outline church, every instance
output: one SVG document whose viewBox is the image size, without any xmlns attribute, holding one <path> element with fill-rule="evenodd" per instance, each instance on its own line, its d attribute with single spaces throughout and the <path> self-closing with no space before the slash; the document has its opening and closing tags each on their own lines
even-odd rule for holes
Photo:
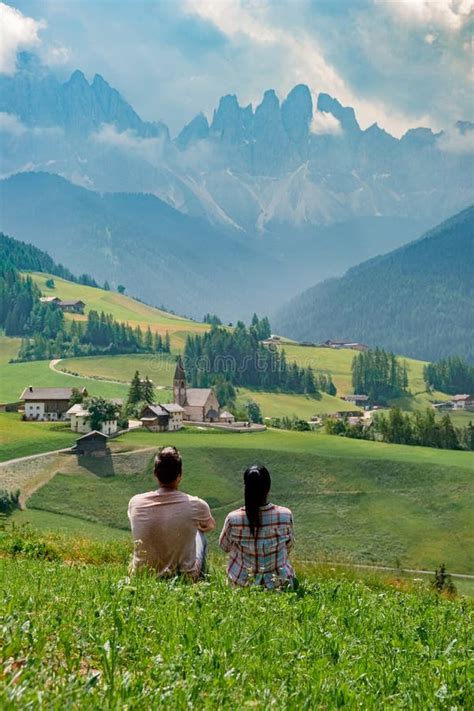
<svg viewBox="0 0 474 711">
<path fill-rule="evenodd" d="M 189 421 L 198 422 L 219 422 L 220 412 L 220 406 L 216 397 L 211 388 L 187 388 L 186 383 L 186 376 L 181 357 L 179 355 L 176 367 L 173 383 L 174 402 L 179 405 L 184 409 L 184 419 Z"/>
</svg>

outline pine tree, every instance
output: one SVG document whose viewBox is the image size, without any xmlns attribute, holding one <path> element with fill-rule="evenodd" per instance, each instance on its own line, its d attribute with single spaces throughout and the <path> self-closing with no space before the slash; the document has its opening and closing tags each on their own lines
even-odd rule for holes
<svg viewBox="0 0 474 711">
<path fill-rule="evenodd" d="M 134 375 L 131 382 L 127 402 L 130 405 L 134 405 L 142 400 L 143 400 L 142 393 L 142 385 L 138 369 Z"/>
<path fill-rule="evenodd" d="M 445 413 L 441 420 L 439 427 L 440 435 L 440 443 L 442 448 L 449 449 L 459 449 L 459 442 L 457 434 L 450 417 L 448 413 Z"/>
<path fill-rule="evenodd" d="M 153 404 L 155 399 L 155 395 L 153 382 L 146 376 L 144 380 L 141 384 L 141 399 L 149 404 Z"/>
<path fill-rule="evenodd" d="M 169 333 L 170 332 L 166 331 L 165 338 L 164 342 L 163 349 L 165 353 L 169 353 L 171 352 L 170 339 Z"/>
<path fill-rule="evenodd" d="M 153 350 L 153 335 L 151 331 L 150 326 L 148 326 L 147 330 L 144 337 L 143 345 L 146 350 L 150 352 Z"/>
</svg>

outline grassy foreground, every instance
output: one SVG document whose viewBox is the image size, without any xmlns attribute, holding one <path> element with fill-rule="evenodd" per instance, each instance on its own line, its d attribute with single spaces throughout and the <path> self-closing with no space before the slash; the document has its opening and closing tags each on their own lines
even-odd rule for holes
<svg viewBox="0 0 474 711">
<path fill-rule="evenodd" d="M 466 599 L 445 600 L 425 590 L 406 592 L 375 582 L 371 584 L 312 574 L 303 575 L 297 592 L 270 593 L 260 590 L 234 590 L 228 587 L 222 574 L 212 571 L 208 581 L 192 586 L 182 581 L 164 582 L 145 575 L 128 579 L 125 564 L 75 565 L 17 558 L 0 560 L 5 583 L 2 592 L 3 630 L 3 680 L 0 699 L 1 708 L 156 709 L 314 709 L 355 708 L 468 709 L 474 705 L 473 689 L 469 682 L 469 631 L 473 621 L 473 605 Z"/>
</svg>

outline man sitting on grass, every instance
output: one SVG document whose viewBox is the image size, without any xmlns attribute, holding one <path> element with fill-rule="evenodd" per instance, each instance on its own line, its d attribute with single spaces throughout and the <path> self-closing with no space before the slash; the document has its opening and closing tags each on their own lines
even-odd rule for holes
<svg viewBox="0 0 474 711">
<path fill-rule="evenodd" d="M 178 490 L 182 479 L 182 458 L 176 447 L 164 447 L 155 458 L 154 473 L 160 485 L 158 489 L 133 496 L 129 503 L 128 512 L 134 543 L 134 553 L 131 565 L 132 572 L 145 567 L 155 570 L 159 576 L 170 576 L 183 573 L 196 580 L 204 573 L 207 544 L 205 533 L 216 527 L 207 502 Z"/>
</svg>

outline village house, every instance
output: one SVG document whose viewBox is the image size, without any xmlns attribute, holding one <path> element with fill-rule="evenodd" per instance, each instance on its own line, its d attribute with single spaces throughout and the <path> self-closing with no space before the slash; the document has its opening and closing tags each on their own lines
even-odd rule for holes
<svg viewBox="0 0 474 711">
<path fill-rule="evenodd" d="M 453 409 L 458 410 L 470 410 L 474 409 L 474 395 L 468 394 L 456 394 L 452 399 Z"/>
<path fill-rule="evenodd" d="M 81 433 L 89 433 L 91 429 L 89 420 L 90 414 L 83 404 L 74 404 L 66 413 L 70 420 L 71 431 Z M 118 430 L 118 419 L 112 419 L 102 423 L 100 431 L 109 436 L 117 432 Z"/>
<path fill-rule="evenodd" d="M 23 404 L 22 413 L 23 419 L 27 420 L 48 421 L 65 420 L 69 419 L 68 411 L 70 407 L 70 400 L 72 395 L 73 388 L 39 388 L 30 386 L 23 391 L 20 398 Z M 87 390 L 84 388 L 79 391 L 81 395 L 87 396 Z"/>
<path fill-rule="evenodd" d="M 176 367 L 173 383 L 174 402 L 183 408 L 184 412 L 184 419 L 196 422 L 219 422 L 220 407 L 219 403 L 214 393 L 211 388 L 187 388 L 185 371 L 182 362 L 181 357 L 179 357 Z"/>
<path fill-rule="evenodd" d="M 341 399 L 352 404 L 357 405 L 364 406 L 368 404 L 369 396 L 362 394 L 350 394 L 342 397 Z"/>
<path fill-rule="evenodd" d="M 64 312 L 68 312 L 72 313 L 83 314 L 86 304 L 81 300 L 62 300 L 55 296 L 44 296 L 40 297 L 40 302 L 47 304 L 54 304 Z"/>
<path fill-rule="evenodd" d="M 325 347 L 336 349 L 350 349 L 358 351 L 366 351 L 370 348 L 366 345 L 358 342 L 346 341 L 334 341 L 329 339 L 320 344 Z"/>
<path fill-rule="evenodd" d="M 65 312 L 80 314 L 83 314 L 86 304 L 81 300 L 61 300 L 56 303 L 62 311 Z"/>
<path fill-rule="evenodd" d="M 165 403 L 167 404 L 147 405 L 140 414 L 140 421 L 142 425 L 149 430 L 154 432 L 171 431 L 177 431 L 183 427 L 183 420 L 184 408 L 175 403 Z"/>
<path fill-rule="evenodd" d="M 94 430 L 84 435 L 76 440 L 76 445 L 70 449 L 71 451 L 79 456 L 83 456 L 104 457 L 110 453 L 110 450 L 107 445 L 108 437 L 106 434 Z"/>
</svg>

